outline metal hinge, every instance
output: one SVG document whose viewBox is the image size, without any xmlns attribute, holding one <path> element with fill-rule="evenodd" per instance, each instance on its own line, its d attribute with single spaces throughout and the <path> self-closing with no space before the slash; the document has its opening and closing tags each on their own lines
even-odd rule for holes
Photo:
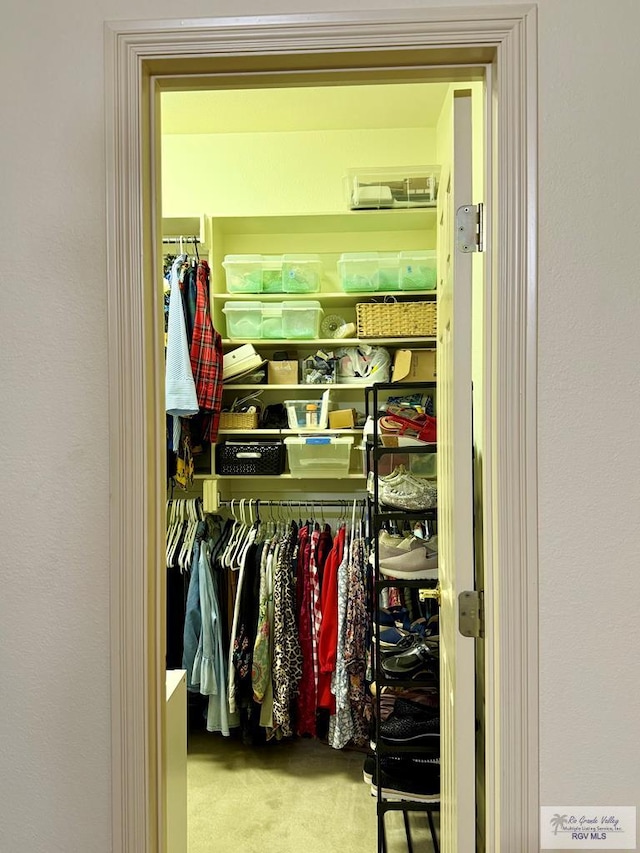
<svg viewBox="0 0 640 853">
<path fill-rule="evenodd" d="M 484 617 L 483 594 L 481 591 L 464 591 L 459 594 L 459 629 L 461 634 L 466 637 L 479 638 L 484 637 Z"/>
<path fill-rule="evenodd" d="M 456 246 L 459 251 L 465 253 L 484 252 L 483 233 L 483 203 L 475 205 L 466 205 L 459 207 L 456 213 Z"/>
</svg>

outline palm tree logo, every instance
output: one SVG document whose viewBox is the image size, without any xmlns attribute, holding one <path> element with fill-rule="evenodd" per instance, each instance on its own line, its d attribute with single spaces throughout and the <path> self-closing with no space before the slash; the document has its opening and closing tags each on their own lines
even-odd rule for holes
<svg viewBox="0 0 640 853">
<path fill-rule="evenodd" d="M 550 820 L 551 827 L 554 827 L 554 835 L 557 835 L 559 829 L 564 828 L 564 823 L 568 817 L 566 814 L 560 815 L 556 813 Z"/>
</svg>

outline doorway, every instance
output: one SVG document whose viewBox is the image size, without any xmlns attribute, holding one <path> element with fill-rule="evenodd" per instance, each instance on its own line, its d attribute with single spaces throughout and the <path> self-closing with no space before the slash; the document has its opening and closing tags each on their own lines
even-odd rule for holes
<svg viewBox="0 0 640 853">
<path fill-rule="evenodd" d="M 116 750 L 116 765 L 114 769 L 116 821 L 124 838 L 130 837 L 131 828 L 145 815 L 146 830 L 143 830 L 150 850 L 156 848 L 154 827 L 162 826 L 153 818 L 153 802 L 157 802 L 151 792 L 155 787 L 144 788 L 134 798 L 138 805 L 132 809 L 131 788 L 123 787 L 121 781 L 129 776 L 129 768 L 139 746 L 135 747 L 138 739 L 134 731 L 149 731 L 150 735 L 143 739 L 146 744 L 142 765 L 137 765 L 136 770 L 158 766 L 158 753 L 161 752 L 162 718 L 154 722 L 154 713 L 150 710 L 154 699 L 158 701 L 160 693 L 156 670 L 153 664 L 155 656 L 150 639 L 162 646 L 162 615 L 158 606 L 157 590 L 154 592 L 153 571 L 145 570 L 140 578 L 133 576 L 126 582 L 123 567 L 130 564 L 128 555 L 137 554 L 136 564 L 153 566 L 153 547 L 147 547 L 155 541 L 157 547 L 160 540 L 162 508 L 158 505 L 156 495 L 163 493 L 157 475 L 154 473 L 154 460 L 157 460 L 157 448 L 162 446 L 159 430 L 149 432 L 145 443 L 145 454 L 136 454 L 125 444 L 126 420 L 137 407 L 138 425 L 153 422 L 149 416 L 158 397 L 158 375 L 150 375 L 143 365 L 145 352 L 147 356 L 154 348 L 158 350 L 158 336 L 146 326 L 145 311 L 147 316 L 159 316 L 147 289 L 135 287 L 142 280 L 152 281 L 152 253 L 143 252 L 143 265 L 137 261 L 136 246 L 142 247 L 152 235 L 144 229 L 138 206 L 134 203 L 135 198 L 139 201 L 137 186 L 147 187 L 143 193 L 147 205 L 149 201 L 148 191 L 154 179 L 147 157 L 150 147 L 142 145 L 142 159 L 138 159 L 137 152 L 128 145 L 127 132 L 134 130 L 134 136 L 144 139 L 147 127 L 144 122 L 139 124 L 140 116 L 149 117 L 150 111 L 139 111 L 132 105 L 139 103 L 148 105 L 150 101 L 142 96 L 145 90 L 148 96 L 156 74 L 171 68 L 171 61 L 162 70 L 157 58 L 160 52 L 155 48 L 143 65 L 141 77 L 126 69 L 123 58 L 137 51 L 138 57 L 145 53 L 145 43 L 148 46 L 154 41 L 153 33 L 136 41 L 135 26 L 114 39 L 110 54 L 113 63 L 112 70 L 117 69 L 115 76 L 118 80 L 132 74 L 141 84 L 134 94 L 125 96 L 122 92 L 116 97 L 117 86 L 109 90 L 112 97 L 110 104 L 115 113 L 124 110 L 128 119 L 113 126 L 113 137 L 110 140 L 110 151 L 115 172 L 122 179 L 117 184 L 110 205 L 111 263 L 116 285 L 111 300 L 112 326 L 112 375 L 114 388 L 113 413 L 114 448 L 122 450 L 114 465 L 114 484 L 122 482 L 124 470 L 120 466 L 130 462 L 129 474 L 133 469 L 136 496 L 143 496 L 141 504 L 135 499 L 135 509 L 131 510 L 131 497 L 120 488 L 114 489 L 114 544 L 117 543 L 113 595 L 114 595 L 114 649 L 116 663 L 121 649 L 128 648 L 123 663 L 114 672 L 114 731 L 118 743 L 130 742 L 133 750 Z M 399 36 L 396 29 L 394 37 L 404 45 L 387 54 L 379 50 L 366 58 L 375 66 L 396 65 L 400 53 L 406 67 L 410 62 L 416 44 L 433 44 L 437 32 L 448 32 L 451 23 L 444 14 L 439 17 L 430 13 L 425 15 L 400 15 L 387 20 L 384 38 L 388 39 L 388 28 L 395 25 L 406 34 Z M 289 22 L 295 25 L 287 29 L 286 36 L 278 23 L 273 23 L 282 57 L 295 55 L 297 64 L 322 68 L 336 68 L 336 53 L 323 57 L 312 51 L 304 53 L 310 27 L 324 44 L 333 44 L 331 34 L 327 34 L 322 28 L 327 24 L 324 19 L 312 23 L 307 18 L 303 22 Z M 197 40 L 196 33 L 202 38 L 198 50 L 202 50 L 202 42 L 213 36 L 213 43 L 209 43 L 209 53 L 219 70 L 226 67 L 227 73 L 238 66 L 238 57 L 227 57 L 228 46 L 221 50 L 215 39 L 223 34 L 226 46 L 235 38 L 234 45 L 237 50 L 241 42 L 246 55 L 252 57 L 250 64 L 256 65 L 256 56 L 253 50 L 248 48 L 249 29 L 240 27 L 233 31 L 233 25 L 228 22 L 217 28 L 213 24 L 206 36 L 201 26 L 193 26 L 194 43 Z M 532 20 L 528 12 L 514 13 L 511 20 L 502 17 L 502 29 L 498 37 L 494 33 L 492 46 L 484 57 L 491 62 L 500 51 L 506 69 L 508 60 L 516 64 L 520 73 L 526 68 L 530 85 L 530 55 L 525 63 L 523 55 L 514 50 L 514 32 L 517 30 L 519 36 L 527 20 L 531 28 Z M 532 555 L 532 541 L 525 535 L 531 522 L 530 509 L 525 519 L 509 517 L 506 529 L 512 533 L 517 530 L 518 536 L 495 539 L 495 528 L 492 527 L 492 557 L 495 558 L 508 545 L 512 554 L 519 552 L 522 559 L 530 560 Z M 507 405 L 500 415 L 509 428 L 505 430 L 507 445 L 511 450 L 522 445 L 527 433 L 520 413 L 509 410 Z M 521 290 L 509 298 L 522 298 L 522 304 L 527 304 L 525 297 L 531 285 L 531 258 L 527 253 L 515 254 L 515 270 L 518 269 Z M 130 661 L 151 661 L 150 670 L 147 673 L 150 692 L 141 698 L 133 688 L 136 679 L 129 680 L 135 674 L 130 671 Z M 516 200 L 513 211 L 522 218 L 523 234 L 527 234 L 527 223 L 531 221 L 531 211 L 522 196 L 517 195 L 522 183 L 522 175 L 508 188 L 506 183 L 501 186 L 501 192 L 514 192 Z M 147 614 L 142 626 L 122 616 L 123 590 L 129 581 L 137 588 L 128 600 L 141 607 L 141 611 Z M 363 31 L 364 16 L 357 16 L 352 23 L 351 38 L 356 39 L 356 32 L 374 43 L 380 32 L 380 15 L 371 16 Z M 523 364 L 518 358 L 522 354 L 510 352 L 515 358 L 502 373 L 503 382 L 499 390 L 500 397 L 508 387 L 518 387 L 521 392 L 524 375 L 514 369 Z M 514 779 L 520 779 L 518 790 L 522 790 L 522 751 L 526 742 L 527 787 L 531 784 L 530 753 L 532 743 L 530 730 L 520 747 L 518 766 L 512 770 Z M 496 488 L 501 476 L 496 477 L 487 487 L 491 500 L 484 502 L 487 509 L 492 512 L 499 510 L 502 492 Z M 492 766 L 490 773 L 503 779 L 509 774 L 508 760 L 503 755 L 499 766 L 493 762 L 494 754 L 501 754 L 494 748 L 491 750 Z M 499 368 L 507 350 L 500 335 L 494 335 L 490 343 Z M 518 581 L 507 591 L 507 595 L 522 596 L 526 604 L 529 596 L 529 584 Z M 489 658 L 494 664 L 505 652 L 497 641 L 499 638 L 493 634 Z M 348 57 L 353 67 L 363 62 L 364 53 L 344 51 L 339 60 L 343 63 Z M 145 392 L 137 398 L 137 403 L 126 388 L 124 393 L 117 392 L 126 386 L 133 392 L 136 376 L 146 377 L 139 388 Z M 511 667 L 501 671 L 501 677 L 508 680 L 502 682 L 502 688 L 510 686 L 510 679 L 521 689 L 521 675 L 514 679 Z M 532 651 L 531 640 L 531 624 L 527 624 L 526 641 L 521 650 L 530 665 Z M 531 724 L 531 702 L 527 705 L 527 714 L 523 714 L 523 704 L 516 704 L 516 711 L 520 715 L 520 725 L 526 716 L 528 724 Z M 123 168 L 125 163 L 132 167 L 127 176 L 140 175 L 140 185 L 124 180 Z M 143 526 L 148 533 L 142 541 L 134 528 L 136 520 L 146 519 Z M 262 73 L 273 72 L 274 56 L 271 54 L 263 60 Z M 126 302 L 129 309 L 126 329 L 122 325 L 119 307 Z M 501 76 L 498 101 L 508 93 L 509 81 Z M 495 33 L 496 19 L 485 13 L 483 25 Z M 507 307 L 497 299 L 493 305 L 493 311 L 497 308 L 499 316 Z M 532 506 L 529 489 L 522 486 L 526 506 Z M 505 112 L 500 115 L 518 123 L 517 115 L 508 116 L 508 100 L 505 101 Z M 514 246 L 505 243 L 504 252 L 513 261 Z M 348 21 L 341 20 L 340 41 L 345 32 L 349 33 Z M 142 729 L 130 728 L 133 719 L 145 721 Z M 156 603 L 146 610 L 146 597 L 150 588 L 152 592 L 151 601 Z M 530 819 L 527 824 L 527 846 L 531 838 L 533 823 Z M 196 63 L 190 67 L 202 74 L 206 63 Z M 176 31 L 158 40 L 167 43 L 167 38 L 178 38 Z M 524 455 L 530 465 L 532 448 L 525 443 L 528 453 Z M 186 70 L 187 66 L 176 62 L 174 72 Z M 495 836 L 498 828 L 490 821 L 489 832 Z M 527 318 L 526 311 L 516 318 L 516 324 Z M 130 333 L 137 327 L 143 333 L 137 338 Z M 518 843 L 512 849 L 535 849 Z M 509 143 L 508 135 L 502 138 L 506 153 Z M 468 18 L 477 20 L 483 16 L 470 12 Z M 254 26 L 264 35 L 264 25 L 260 23 Z M 499 394 L 494 383 L 489 393 L 494 395 Z M 492 676 L 498 676 L 497 668 L 490 665 Z M 500 220 L 495 221 L 495 233 L 500 231 Z M 520 636 L 523 630 L 522 624 L 514 628 Z M 416 26 L 416 16 L 427 19 Z M 513 471 L 509 471 L 509 480 L 513 489 Z M 185 58 L 190 55 L 189 49 L 183 46 Z M 520 149 L 524 163 L 531 163 Z M 504 601 L 496 601 L 502 613 Z M 507 324 L 509 331 L 513 332 L 513 323 Z M 502 470 L 500 458 L 498 461 L 498 473 Z M 510 833 L 523 831 L 510 827 Z M 429 56 L 437 61 L 437 52 Z M 150 781 L 158 775 L 144 777 Z M 510 619 L 508 610 L 505 610 L 505 618 Z M 485 44 L 491 39 L 478 39 Z M 512 691 L 517 703 L 517 690 Z M 501 734 L 492 730 L 492 737 Z M 491 312 L 487 308 L 487 323 Z M 146 650 L 141 656 L 136 650 Z M 515 149 L 518 148 L 514 141 L 510 140 Z M 487 602 L 490 611 L 493 602 Z M 478 32 L 483 26 L 476 24 Z M 532 326 L 525 324 L 529 332 Z M 496 426 L 492 425 L 492 437 Z M 530 681 L 532 670 L 528 669 Z M 504 49 L 508 45 L 508 56 Z M 499 291 L 492 293 L 495 298 Z"/>
<path fill-rule="evenodd" d="M 436 287 L 426 293 L 410 280 L 410 293 L 398 276 L 406 258 L 409 272 L 436 254 L 439 216 L 434 201 L 406 208 L 406 200 L 379 210 L 350 210 L 347 172 L 355 163 L 411 172 L 416 163 L 434 163 L 431 181 L 450 186 L 454 92 L 473 89 L 475 157 L 471 156 L 471 137 L 466 144 L 478 173 L 473 199 L 483 200 L 484 83 L 428 82 L 429 69 L 413 70 L 414 82 L 384 82 L 384 72 L 363 73 L 359 84 L 345 83 L 337 72 L 331 85 L 315 86 L 312 73 L 303 82 L 251 89 L 255 76 L 246 78 L 246 88 L 205 88 L 172 90 L 161 93 L 163 266 L 165 278 L 176 253 L 188 250 L 189 275 L 201 257 L 209 260 L 211 316 L 227 353 L 234 348 L 234 326 L 245 322 L 255 306 L 292 309 L 314 299 L 325 318 L 339 317 L 342 324 L 355 323 L 354 304 L 387 298 L 415 308 L 417 299 L 435 306 Z M 362 784 L 362 761 L 369 762 L 363 737 L 340 742 L 342 757 L 330 751 L 336 745 L 326 713 L 317 710 L 317 722 L 295 731 L 324 740 L 324 749 L 301 739 L 278 746 L 268 727 L 257 726 L 257 705 L 245 697 L 239 726 L 225 742 L 212 722 L 203 723 L 202 689 L 191 686 L 192 659 L 182 652 L 183 599 L 180 589 L 190 577 L 173 559 L 167 575 L 168 625 L 167 668 L 186 668 L 190 687 L 189 849 L 194 853 L 205 851 L 213 828 L 225 844 L 239 846 L 233 834 L 244 793 L 244 843 L 250 851 L 257 830 L 260 838 L 278 839 L 282 850 L 313 847 L 313 810 L 331 815 L 322 840 L 330 848 L 374 849 L 376 832 L 375 804 Z M 365 495 L 362 449 L 352 449 L 348 476 L 324 479 L 224 477 L 206 447 L 194 454 L 196 474 L 189 490 L 171 493 L 195 500 L 204 493 L 204 510 L 230 513 L 229 499 L 290 502 L 297 522 L 315 512 L 329 535 L 345 510 L 328 506 L 338 497 L 361 502 Z M 274 295 L 255 279 L 265 261 L 276 268 L 280 288 L 280 265 L 294 262 L 319 266 L 322 282 L 300 302 L 282 293 Z M 471 783 L 455 796 L 460 822 L 474 832 L 474 721 L 472 715 L 454 734 L 445 725 L 441 738 L 455 740 L 460 764 Z M 316 386 L 281 385 L 264 376 L 224 389 L 223 406 L 236 397 L 264 407 L 295 396 L 314 397 Z M 426 341 L 409 329 L 406 340 L 399 335 L 376 341 L 378 357 L 390 358 L 403 346 L 428 356 L 436 340 Z M 364 412 L 363 389 L 343 379 L 326 390 L 342 410 Z M 304 341 L 275 341 L 270 326 L 268 336 L 252 341 L 263 358 L 284 347 L 296 362 L 306 350 Z M 384 820 L 390 851 L 402 850 L 407 843 L 401 813 L 391 811 Z M 222 427 L 219 443 L 282 439 L 276 429 L 247 433 Z M 473 671 L 454 686 L 460 708 L 474 709 Z M 368 342 L 348 340 L 306 343 L 307 350 L 334 353 Z M 353 428 L 329 435 L 329 441 L 361 444 L 364 438 L 354 422 Z M 428 831 L 424 815 L 408 814 L 415 842 Z M 482 393 L 482 358 L 477 364 L 476 389 Z M 475 436 L 476 459 L 483 459 L 481 434 Z M 270 798 L 261 797 L 261 786 L 268 777 Z M 484 707 L 479 704 L 478 726 L 484 732 Z M 450 263 L 443 260 L 437 293 Z M 472 187 L 457 192 L 466 201 L 472 198 Z M 353 713 L 370 713 L 375 699 Z M 415 696 L 431 702 L 435 695 L 418 691 Z M 484 838 L 484 821 L 479 814 L 478 836 Z M 258 540 L 268 524 L 265 507 Z M 442 746 L 452 764 L 456 750 Z M 482 756 L 475 767 L 482 785 Z M 246 588 L 248 567 L 239 574 Z M 438 412 L 437 394 L 428 400 Z M 473 640 L 466 640 L 471 664 Z M 219 578 L 226 584 L 225 560 Z M 410 393 L 396 385 L 394 395 Z M 442 613 L 443 626 L 451 619 Z"/>
</svg>

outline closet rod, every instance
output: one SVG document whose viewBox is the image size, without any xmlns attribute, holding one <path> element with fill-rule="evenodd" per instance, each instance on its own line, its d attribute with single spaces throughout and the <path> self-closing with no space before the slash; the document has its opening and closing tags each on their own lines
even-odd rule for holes
<svg viewBox="0 0 640 853">
<path fill-rule="evenodd" d="M 276 500 L 268 500 L 256 499 L 257 506 L 276 506 L 289 507 L 293 509 L 318 506 L 342 508 L 353 506 L 353 500 L 334 501 L 328 500 L 305 500 L 301 501 L 295 500 L 286 500 L 282 501 Z M 219 501 L 219 506 L 231 507 L 231 501 L 228 500 Z M 362 499 L 356 499 L 356 506 L 362 506 L 366 505 L 366 500 Z M 234 505 L 238 505 L 241 499 L 234 499 Z M 249 500 L 245 498 L 245 504 Z"/>
<path fill-rule="evenodd" d="M 162 241 L 163 244 L 179 244 L 180 242 L 187 243 L 191 243 L 198 244 L 201 242 L 199 238 L 195 237 L 172 237 L 168 238 L 163 238 Z"/>
</svg>

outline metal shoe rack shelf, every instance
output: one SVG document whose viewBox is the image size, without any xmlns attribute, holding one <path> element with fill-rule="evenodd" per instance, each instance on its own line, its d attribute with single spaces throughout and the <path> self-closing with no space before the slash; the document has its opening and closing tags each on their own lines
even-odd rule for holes
<svg viewBox="0 0 640 853">
<path fill-rule="evenodd" d="M 389 812 L 402 811 L 408 852 L 415 853 L 409 818 L 410 812 L 422 812 L 426 814 L 434 852 L 439 853 L 439 841 L 432 814 L 440 812 L 440 801 L 424 802 L 407 799 L 397 800 L 388 799 L 384 794 L 381 783 L 382 772 L 381 761 L 383 755 L 405 753 L 421 753 L 433 755 L 429 748 L 406 745 L 388 745 L 383 742 L 379 732 L 381 709 L 381 688 L 385 686 L 419 688 L 422 684 L 417 680 L 406 680 L 386 677 L 381 666 L 379 607 L 380 593 L 387 588 L 420 589 L 425 597 L 434 598 L 439 602 L 439 587 L 433 588 L 433 580 L 394 580 L 380 575 L 378 547 L 374 551 L 374 618 L 375 627 L 374 666 L 376 685 L 376 707 L 375 752 L 378 840 L 378 853 L 387 853 L 385 815 Z M 398 393 L 405 391 L 436 391 L 436 382 L 395 383 L 376 383 L 365 390 L 366 414 L 374 419 L 373 439 L 366 443 L 367 474 L 373 473 L 373 496 L 368 497 L 369 527 L 375 542 L 384 523 L 391 521 L 428 521 L 435 525 L 437 521 L 437 508 L 416 511 L 381 508 L 379 496 L 379 462 L 382 457 L 391 454 L 423 454 L 436 452 L 436 444 L 426 443 L 422 446 L 384 447 L 379 442 L 380 433 L 378 427 L 380 393 L 391 391 Z"/>
</svg>

